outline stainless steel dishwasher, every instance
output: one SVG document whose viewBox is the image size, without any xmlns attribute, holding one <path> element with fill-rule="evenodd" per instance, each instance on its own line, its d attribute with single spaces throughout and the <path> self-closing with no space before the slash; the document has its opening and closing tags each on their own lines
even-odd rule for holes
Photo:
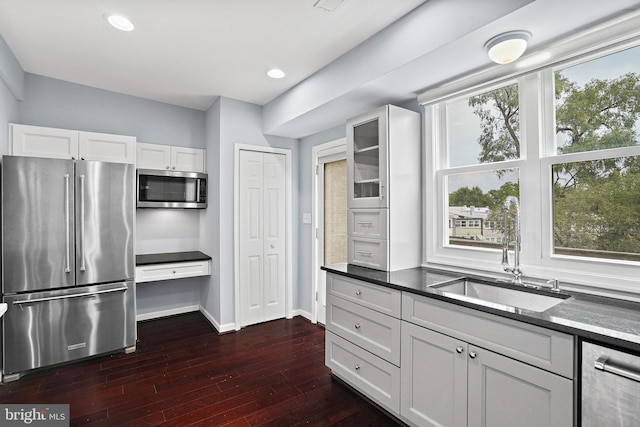
<svg viewBox="0 0 640 427">
<path fill-rule="evenodd" d="M 582 427 L 640 427 L 640 356 L 612 349 L 587 342 L 582 343 Z"/>
</svg>

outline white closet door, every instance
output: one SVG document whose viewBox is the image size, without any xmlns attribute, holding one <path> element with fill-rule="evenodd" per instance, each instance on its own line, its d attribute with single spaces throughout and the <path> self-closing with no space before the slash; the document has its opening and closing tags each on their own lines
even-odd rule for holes
<svg viewBox="0 0 640 427">
<path fill-rule="evenodd" d="M 245 326 L 284 317 L 285 313 L 285 256 L 286 252 L 285 215 L 285 155 L 240 150 L 240 227 L 240 290 L 241 326 Z"/>
</svg>

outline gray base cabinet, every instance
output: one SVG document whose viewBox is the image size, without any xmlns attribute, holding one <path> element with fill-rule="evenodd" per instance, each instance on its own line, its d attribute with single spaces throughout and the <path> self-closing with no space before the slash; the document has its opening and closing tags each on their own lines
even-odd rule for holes
<svg viewBox="0 0 640 427">
<path fill-rule="evenodd" d="M 573 423 L 573 338 L 568 335 L 467 309 L 425 297 L 403 294 L 402 309 L 403 315 L 401 345 L 401 415 L 417 426 L 466 427 L 571 427 Z M 529 362 L 547 369 L 531 366 Z M 562 372 L 566 377 L 552 372 Z M 532 354 L 541 350 L 534 358 Z"/>
<path fill-rule="evenodd" d="M 556 427 L 572 425 L 572 381 L 434 331 L 403 322 L 401 385 L 401 415 L 415 425 L 428 426 L 473 427 L 477 426 L 508 427 Z"/>
<path fill-rule="evenodd" d="M 328 304 L 327 309 L 326 365 L 339 377 L 403 421 L 414 426 L 463 427 L 573 427 L 573 336 L 426 297 L 399 291 L 330 273 L 327 277 Z"/>
</svg>

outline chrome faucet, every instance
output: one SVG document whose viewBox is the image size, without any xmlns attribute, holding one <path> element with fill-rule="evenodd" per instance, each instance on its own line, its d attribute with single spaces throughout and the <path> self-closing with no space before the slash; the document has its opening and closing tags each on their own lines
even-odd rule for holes
<svg viewBox="0 0 640 427">
<path fill-rule="evenodd" d="M 520 264 L 520 208 L 518 200 L 515 196 L 508 196 L 505 200 L 503 207 L 504 213 L 504 235 L 503 240 L 502 263 L 504 271 L 508 272 L 513 274 L 513 278 L 512 283 L 517 284 L 522 284 L 522 270 Z M 511 206 L 512 203 L 515 209 L 514 240 L 514 266 L 510 265 L 508 252 L 509 242 L 508 214 Z"/>
</svg>

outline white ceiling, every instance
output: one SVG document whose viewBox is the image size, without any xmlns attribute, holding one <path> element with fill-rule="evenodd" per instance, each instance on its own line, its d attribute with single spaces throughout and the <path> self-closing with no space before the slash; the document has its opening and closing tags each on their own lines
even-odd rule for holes
<svg viewBox="0 0 640 427">
<path fill-rule="evenodd" d="M 25 71 L 62 80 L 206 111 L 219 95 L 263 105 L 421 4 L 425 0 L 347 0 L 333 13 L 313 7 L 316 0 L 0 0 L 0 33 Z M 104 14 L 118 14 L 128 17 L 136 27 L 133 32 L 121 32 L 111 27 L 104 18 Z M 287 72 L 286 79 L 274 80 L 266 77 L 266 71 L 274 66 Z"/>
<path fill-rule="evenodd" d="M 341 125 L 348 118 L 387 103 L 415 102 L 417 94 L 460 77 L 498 67 L 490 62 L 482 48 L 486 40 L 505 31 L 527 30 L 534 34 L 526 56 L 610 19 L 640 13 L 640 0 L 348 0 L 332 14 L 313 8 L 314 0 L 0 0 L 0 33 L 25 71 L 75 83 L 205 111 L 219 95 L 264 106 L 264 130 L 267 134 L 299 138 Z M 118 13 L 129 17 L 137 28 L 127 34 L 111 28 L 102 16 L 107 13 Z M 284 69 L 288 76 L 280 80 L 269 79 L 265 73 L 272 66 Z"/>
</svg>

